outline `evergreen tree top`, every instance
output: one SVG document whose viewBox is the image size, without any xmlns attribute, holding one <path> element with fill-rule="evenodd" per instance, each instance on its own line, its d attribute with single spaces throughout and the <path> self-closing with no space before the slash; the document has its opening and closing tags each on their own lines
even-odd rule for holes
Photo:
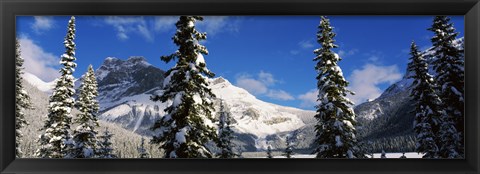
<svg viewBox="0 0 480 174">
<path fill-rule="evenodd" d="M 75 41 L 74 43 L 76 29 L 75 28 L 75 18 L 73 15 L 69 21 L 67 29 L 67 33 L 65 37 L 64 45 L 66 49 L 65 53 L 61 56 L 61 60 L 60 63 L 65 66 L 61 69 L 60 73 L 64 74 L 73 74 L 74 71 L 77 65 L 74 61 L 76 60 L 75 55 Z"/>
<path fill-rule="evenodd" d="M 426 60 L 418 49 L 418 47 L 414 41 L 412 41 L 409 54 L 411 55 L 410 60 L 407 67 L 407 71 L 412 72 L 408 77 L 409 78 L 413 78 L 414 80 L 412 84 L 414 85 L 412 86 L 417 86 L 421 84 L 422 83 L 427 83 L 428 87 L 424 85 L 419 88 L 425 88 L 429 87 L 433 88 L 435 87 L 433 83 L 434 83 L 433 78 L 428 72 L 428 65 L 426 61 Z M 421 97 L 416 95 L 418 95 L 419 94 L 412 94 L 414 98 L 415 97 Z M 425 89 L 418 91 L 423 93 Z M 415 92 L 415 90 L 412 91 Z"/>
<path fill-rule="evenodd" d="M 342 98 L 340 102 L 345 102 L 349 105 L 354 105 L 351 101 L 345 97 L 348 94 L 355 94 L 346 88 L 349 84 L 343 76 L 343 73 L 341 69 L 338 65 L 338 61 L 341 60 L 340 56 L 332 51 L 333 48 L 337 48 L 338 46 L 334 44 L 335 40 L 333 38 L 337 35 L 332 31 L 334 27 L 331 27 L 328 19 L 324 16 L 322 16 L 317 35 L 317 41 L 322 47 L 313 51 L 317 56 L 312 60 L 317 61 L 315 68 L 318 72 L 317 79 L 318 81 L 317 86 L 319 90 L 319 96 L 325 96 L 320 98 L 322 104 L 327 104 L 331 102 L 329 98 L 335 96 Z"/>
<path fill-rule="evenodd" d="M 77 117 L 77 123 L 84 124 L 89 127 L 93 130 L 93 126 L 98 126 L 97 115 L 99 108 L 99 104 L 96 98 L 98 95 L 98 91 L 97 84 L 95 76 L 92 65 L 89 65 L 87 72 L 84 74 L 80 88 L 80 93 L 77 100 L 76 105 L 80 112 Z M 89 125 L 92 123 L 94 125 Z"/>
<path fill-rule="evenodd" d="M 423 56 L 418 49 L 418 47 L 415 42 L 416 41 L 412 41 L 410 48 L 410 52 L 409 54 L 411 55 L 407 70 L 410 72 L 416 72 L 420 71 L 425 72 L 423 71 L 428 71 L 428 65 L 427 65 Z M 412 75 L 408 77 L 412 78 L 418 74 L 416 73 L 415 73 Z M 417 69 L 421 67 L 422 69 Z"/>
<path fill-rule="evenodd" d="M 426 30 L 428 30 L 433 31 L 435 35 L 431 38 L 434 47 L 438 47 L 443 45 L 441 43 L 446 41 L 449 42 L 453 42 L 458 35 L 460 33 L 456 32 L 455 33 L 455 29 L 452 22 L 451 24 L 450 22 L 450 18 L 447 16 L 435 16 L 433 22 L 432 26 Z"/>
<path fill-rule="evenodd" d="M 209 77 L 213 77 L 215 75 L 207 70 L 201 70 L 206 67 L 205 62 L 198 62 L 198 58 L 200 54 L 208 55 L 208 51 L 205 46 L 201 45 L 199 42 L 202 40 L 206 40 L 206 33 L 198 32 L 195 28 L 195 23 L 197 20 L 202 21 L 204 17 L 198 16 L 181 16 L 179 20 L 176 24 L 177 30 L 176 34 L 172 38 L 174 42 L 179 48 L 176 52 L 170 55 L 166 56 L 162 56 L 161 59 L 167 63 L 174 59 L 178 59 L 177 66 L 187 65 L 192 63 L 197 65 L 202 72 Z"/>
<path fill-rule="evenodd" d="M 318 38 L 317 42 L 322 45 L 322 49 L 327 50 L 329 50 L 333 48 L 337 48 L 339 46 L 334 44 L 335 40 L 333 39 L 336 35 L 337 34 L 333 32 L 333 28 L 330 24 L 330 23 L 329 19 L 325 16 L 321 16 L 321 20 L 319 25 L 318 27 L 317 38 Z M 320 50 L 319 50 L 314 53 L 321 53 Z"/>
</svg>

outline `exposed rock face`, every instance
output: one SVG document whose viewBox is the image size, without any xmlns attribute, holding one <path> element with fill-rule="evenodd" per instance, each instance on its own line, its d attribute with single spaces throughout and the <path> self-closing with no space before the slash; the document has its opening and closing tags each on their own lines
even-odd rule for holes
<svg viewBox="0 0 480 174">
<path fill-rule="evenodd" d="M 136 57 L 131 57 L 125 61 L 117 58 L 106 58 L 102 66 L 101 66 L 95 71 L 99 88 L 99 101 L 102 103 L 115 101 L 127 96 L 131 96 L 144 93 L 155 88 L 159 88 L 163 83 L 165 72 L 149 64 L 144 57 L 134 56 Z"/>
</svg>

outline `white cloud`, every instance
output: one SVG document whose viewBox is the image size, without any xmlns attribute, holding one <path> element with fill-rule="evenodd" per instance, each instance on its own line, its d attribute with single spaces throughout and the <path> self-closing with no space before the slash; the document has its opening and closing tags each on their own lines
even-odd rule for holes
<svg viewBox="0 0 480 174">
<path fill-rule="evenodd" d="M 53 28 L 54 24 L 53 18 L 52 17 L 40 16 L 34 16 L 34 22 L 31 26 L 32 29 L 37 33 L 42 33 L 42 32 L 50 29 Z"/>
<path fill-rule="evenodd" d="M 119 32 L 118 31 L 117 36 L 120 40 L 127 40 L 129 38 L 127 34 L 124 32 Z"/>
<path fill-rule="evenodd" d="M 224 32 L 238 32 L 239 30 L 239 19 L 236 19 L 232 17 L 226 16 L 205 16 L 203 20 L 204 21 L 198 21 L 196 25 L 197 28 L 202 32 L 206 32 L 207 36 L 211 36 Z"/>
<path fill-rule="evenodd" d="M 166 32 L 171 30 L 175 30 L 175 25 L 179 18 L 178 16 L 159 16 L 151 18 L 132 16 L 123 17 L 117 16 L 110 16 L 105 18 L 105 23 L 114 27 L 117 32 L 117 37 L 121 40 L 125 40 L 129 39 L 131 34 L 135 33 L 143 37 L 148 41 L 152 42 L 154 39 L 154 32 Z M 206 32 L 210 36 L 215 35 L 222 32 L 238 32 L 239 28 L 239 20 L 231 17 L 225 16 L 206 16 L 203 21 L 198 21 L 196 25 L 200 32 Z"/>
<path fill-rule="evenodd" d="M 243 75 L 239 77 L 237 77 L 236 81 L 236 85 L 242 88 L 255 95 L 261 94 L 265 94 L 268 90 L 267 86 L 265 84 L 258 80 L 251 78 L 247 75 Z"/>
<path fill-rule="evenodd" d="M 151 42 L 154 40 L 154 36 L 147 25 L 147 23 L 144 17 L 125 17 L 113 16 L 109 16 L 105 18 L 105 23 L 114 27 L 117 32 L 117 37 L 121 40 L 126 40 L 130 38 L 129 34 L 134 33 L 138 34 L 143 37 L 148 41 Z"/>
<path fill-rule="evenodd" d="M 310 49 L 314 47 L 314 44 L 312 39 L 308 39 L 310 40 L 303 40 L 299 42 L 298 43 L 299 48 L 296 48 L 292 50 L 290 50 L 290 54 L 293 55 L 297 55 L 301 53 L 302 52 L 306 52 L 304 51 Z"/>
<path fill-rule="evenodd" d="M 274 89 L 270 89 L 271 85 L 272 86 L 281 81 L 275 79 L 273 75 L 271 73 L 263 72 L 265 71 L 261 71 L 257 74 L 256 78 L 251 76 L 252 75 L 246 74 L 238 75 L 236 78 L 236 86 L 240 87 L 255 95 L 263 95 L 273 99 L 280 100 L 292 100 L 295 98 L 292 96 L 287 92 L 282 90 Z"/>
<path fill-rule="evenodd" d="M 285 91 L 281 90 L 277 90 L 271 89 L 273 90 L 269 90 L 267 94 L 265 95 L 273 99 L 282 100 L 286 101 L 287 100 L 294 100 L 294 97 L 290 95 L 290 94 Z"/>
<path fill-rule="evenodd" d="M 154 30 L 157 31 L 162 32 L 166 32 L 166 31 L 175 29 L 176 26 L 175 25 L 179 18 L 178 16 L 158 16 L 154 18 Z"/>
<path fill-rule="evenodd" d="M 375 50 L 369 52 L 364 54 L 364 55 L 368 57 L 367 58 L 368 62 L 377 63 L 377 64 L 382 62 L 382 58 L 386 57 L 385 56 L 383 52 Z"/>
<path fill-rule="evenodd" d="M 312 40 L 305 40 L 301 41 L 298 43 L 302 48 L 306 49 L 314 47 L 313 42 Z"/>
<path fill-rule="evenodd" d="M 295 55 L 297 55 L 301 52 L 297 50 L 292 50 L 291 49 L 290 54 Z"/>
<path fill-rule="evenodd" d="M 350 50 L 347 51 L 345 50 L 340 50 L 338 51 L 338 55 L 343 58 L 346 57 L 356 55 L 354 54 L 358 53 L 359 50 L 357 49 L 354 49 Z"/>
<path fill-rule="evenodd" d="M 312 107 L 318 104 L 317 100 L 318 96 L 318 91 L 317 89 L 313 89 L 305 93 L 298 96 L 297 98 L 302 101 L 300 105 L 300 106 L 305 108 Z"/>
<path fill-rule="evenodd" d="M 139 25 L 141 24 L 137 25 L 138 32 L 143 36 L 144 36 L 145 40 L 146 38 L 147 40 L 152 42 L 154 37 L 153 36 L 152 34 L 145 25 Z"/>
<path fill-rule="evenodd" d="M 275 79 L 274 79 L 273 75 L 271 73 L 267 73 L 263 71 L 260 71 L 259 75 L 258 73 L 258 79 L 264 83 L 264 84 L 269 85 L 273 85 L 279 81 Z"/>
<path fill-rule="evenodd" d="M 396 65 L 386 66 L 380 66 L 368 63 L 360 69 L 355 69 L 349 77 L 350 85 L 349 89 L 356 93 L 352 95 L 347 96 L 356 104 L 364 103 L 367 99 L 374 99 L 380 96 L 382 92 L 378 85 L 383 84 L 392 84 L 396 82 L 402 78 L 402 74 L 400 73 L 398 68 Z"/>
<path fill-rule="evenodd" d="M 21 45 L 20 50 L 21 48 L 21 55 L 25 60 L 24 64 L 25 70 L 30 73 L 35 75 L 44 81 L 48 82 L 52 81 L 60 75 L 56 66 L 59 66 L 59 57 L 55 56 L 51 53 L 46 52 L 40 46 L 36 44 L 31 40 L 27 38 L 20 38 L 19 41 Z"/>
<path fill-rule="evenodd" d="M 369 57 L 368 56 L 368 60 L 372 62 L 376 62 L 381 58 L 377 55 L 373 55 Z"/>
</svg>

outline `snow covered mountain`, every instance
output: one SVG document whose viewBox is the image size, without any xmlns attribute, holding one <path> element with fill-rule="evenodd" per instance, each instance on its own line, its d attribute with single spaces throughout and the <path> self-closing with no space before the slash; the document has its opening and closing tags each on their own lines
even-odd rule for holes
<svg viewBox="0 0 480 174">
<path fill-rule="evenodd" d="M 144 135 L 152 135 L 150 128 L 156 120 L 165 114 L 163 110 L 167 105 L 166 103 L 154 102 L 150 100 L 150 96 L 161 93 L 160 87 L 163 83 L 164 79 L 164 72 L 146 62 L 145 58 L 137 56 L 124 60 L 110 57 L 105 59 L 104 63 L 96 70 L 96 74 L 99 87 L 100 119 L 115 123 L 131 131 Z M 220 78 L 209 79 L 210 87 L 218 99 L 214 102 L 217 110 L 222 99 L 232 114 L 233 120 L 233 128 L 237 135 L 238 142 L 237 143 L 244 150 L 266 149 L 268 143 L 278 146 L 283 143 L 282 139 L 289 133 L 297 130 L 308 124 L 313 123 L 313 118 L 314 112 L 276 105 L 259 100 L 245 90 L 233 85 L 226 79 L 219 77 Z M 274 136 L 272 135 L 283 135 L 284 136 Z M 217 115 L 216 111 L 212 114 Z"/>
<path fill-rule="evenodd" d="M 376 99 L 359 105 L 355 108 L 357 116 L 360 117 L 371 120 L 386 113 L 385 108 L 391 105 L 396 102 L 404 101 L 408 95 L 408 91 L 410 91 L 413 80 L 408 78 L 411 72 L 406 72 L 403 78 L 399 81 L 395 83 L 390 86 Z M 431 65 L 434 60 L 433 53 L 434 53 L 433 48 L 429 48 L 422 53 L 427 60 L 429 64 L 429 73 L 435 76 L 436 73 Z M 464 45 L 464 38 L 460 38 L 454 41 L 458 48 L 459 47 L 463 49 Z"/>
<path fill-rule="evenodd" d="M 125 97 L 137 95 L 158 87 L 163 83 L 163 76 L 164 72 L 148 63 L 144 57 L 138 56 L 132 56 L 125 61 L 117 58 L 110 57 L 106 58 L 104 62 L 95 72 L 97 79 L 99 90 L 99 98 L 100 103 L 108 103 L 113 102 Z M 102 106 L 106 108 L 110 106 Z"/>
<path fill-rule="evenodd" d="M 49 82 L 45 82 L 36 76 L 28 72 L 24 72 L 22 75 L 22 76 L 25 80 L 27 82 L 31 85 L 37 87 L 40 91 L 48 93 L 48 94 L 52 93 L 52 89 L 53 89 L 55 85 L 55 81 Z"/>
<path fill-rule="evenodd" d="M 372 101 L 363 103 L 355 107 L 355 112 L 357 116 L 357 119 L 362 127 L 360 131 L 366 139 L 373 140 L 383 138 L 394 137 L 409 136 L 413 135 L 413 124 L 414 114 L 410 112 L 414 109 L 413 102 L 409 94 L 411 89 L 413 80 L 408 78 L 411 72 L 407 71 L 403 78 L 400 81 L 395 83 L 390 86 L 377 98 Z M 433 47 L 421 52 L 429 64 L 429 73 L 435 76 L 436 74 L 431 65 L 435 58 L 433 55 Z M 457 47 L 464 48 L 464 38 L 460 38 L 455 41 Z"/>
</svg>

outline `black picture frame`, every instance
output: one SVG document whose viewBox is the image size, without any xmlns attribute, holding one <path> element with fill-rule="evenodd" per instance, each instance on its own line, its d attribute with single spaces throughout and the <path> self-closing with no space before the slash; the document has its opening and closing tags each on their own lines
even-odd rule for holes
<svg viewBox="0 0 480 174">
<path fill-rule="evenodd" d="M 479 97 L 478 90 L 479 85 L 480 31 L 480 5 L 479 0 L 227 0 L 205 0 L 201 1 L 189 0 L 101 0 L 0 0 L 0 123 L 0 174 L 13 173 L 143 173 L 251 173 L 377 173 L 457 173 L 468 174 L 479 173 L 480 169 L 479 152 Z M 15 16 L 20 15 L 194 15 L 200 15 L 465 15 L 465 54 L 466 80 L 465 84 L 466 134 L 466 159 L 357 159 L 351 160 L 335 159 L 230 159 L 226 160 L 216 159 L 108 159 L 15 159 L 14 151 L 14 108 L 15 94 L 14 90 L 15 24 Z"/>
</svg>

